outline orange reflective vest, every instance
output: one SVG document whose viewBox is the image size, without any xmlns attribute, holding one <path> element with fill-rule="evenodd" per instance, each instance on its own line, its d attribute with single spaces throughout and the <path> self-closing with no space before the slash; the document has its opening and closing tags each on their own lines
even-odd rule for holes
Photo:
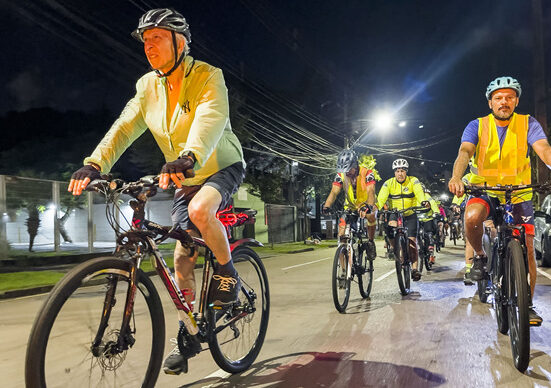
<svg viewBox="0 0 551 388">
<path fill-rule="evenodd" d="M 471 172 L 473 173 L 469 180 L 474 184 L 507 185 L 531 184 L 531 170 L 527 139 L 529 115 L 522 115 L 514 113 L 506 130 L 505 137 L 501 148 L 495 120 L 492 114 L 479 118 L 478 141 L 472 160 Z M 531 189 L 516 193 L 513 199 L 514 204 L 532 199 Z M 496 192 L 491 195 L 501 198 L 504 194 Z"/>
</svg>

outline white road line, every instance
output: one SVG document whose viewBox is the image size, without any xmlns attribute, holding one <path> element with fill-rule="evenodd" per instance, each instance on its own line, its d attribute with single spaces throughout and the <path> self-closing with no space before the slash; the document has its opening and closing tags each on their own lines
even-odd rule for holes
<svg viewBox="0 0 551 388">
<path fill-rule="evenodd" d="M 283 268 L 282 269 L 282 270 L 286 270 L 298 267 L 315 263 L 326 260 L 330 259 L 328 258 L 324 258 L 322 259 L 321 259 L 305 263 L 295 265 Z"/>
<path fill-rule="evenodd" d="M 546 277 L 549 279 L 551 279 L 551 275 L 538 268 L 537 271 L 537 272 Z"/>
<path fill-rule="evenodd" d="M 218 369 L 218 370 L 203 378 L 205 379 L 214 378 L 218 378 L 225 379 L 231 376 L 231 374 L 226 372 L 221 369 Z"/>
<path fill-rule="evenodd" d="M 380 281 L 394 273 L 395 273 L 396 270 L 394 269 L 392 270 L 376 279 L 375 280 L 376 282 Z"/>
</svg>

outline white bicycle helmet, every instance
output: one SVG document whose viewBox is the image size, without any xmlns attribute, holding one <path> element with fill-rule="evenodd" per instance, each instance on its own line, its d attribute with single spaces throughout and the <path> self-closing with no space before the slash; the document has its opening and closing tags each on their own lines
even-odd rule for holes
<svg viewBox="0 0 551 388">
<path fill-rule="evenodd" d="M 393 161 L 392 165 L 392 169 L 394 170 L 399 169 L 403 169 L 407 170 L 409 167 L 407 160 L 403 159 L 397 159 Z"/>
<path fill-rule="evenodd" d="M 521 86 L 519 82 L 515 79 L 511 77 L 507 76 L 503 76 L 495 79 L 496 80 L 491 81 L 487 88 L 486 93 L 486 99 L 490 100 L 493 92 L 500 89 L 508 88 L 512 89 L 516 91 L 518 97 L 520 97 L 522 92 Z"/>
</svg>

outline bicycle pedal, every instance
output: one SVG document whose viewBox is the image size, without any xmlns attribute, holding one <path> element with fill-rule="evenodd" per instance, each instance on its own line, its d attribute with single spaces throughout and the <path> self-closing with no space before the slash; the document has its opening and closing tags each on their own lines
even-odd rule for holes
<svg viewBox="0 0 551 388">
<path fill-rule="evenodd" d="M 542 325 L 542 321 L 529 321 L 529 325 L 532 327 L 540 327 Z"/>
</svg>

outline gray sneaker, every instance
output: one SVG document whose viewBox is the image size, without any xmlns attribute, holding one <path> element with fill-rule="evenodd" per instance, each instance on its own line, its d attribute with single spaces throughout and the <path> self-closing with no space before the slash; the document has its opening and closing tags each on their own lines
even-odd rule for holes
<svg viewBox="0 0 551 388">
<path fill-rule="evenodd" d="M 188 373 L 188 359 L 180 353 L 176 338 L 171 338 L 170 342 L 175 345 L 174 349 L 169 354 L 165 360 L 163 364 L 163 370 L 165 374 L 175 375 L 179 375 L 181 373 Z"/>
<path fill-rule="evenodd" d="M 469 286 L 475 285 L 474 284 L 471 278 L 470 273 L 471 272 L 466 272 L 464 275 L 464 280 L 463 278 L 464 284 L 464 285 Z"/>
</svg>

